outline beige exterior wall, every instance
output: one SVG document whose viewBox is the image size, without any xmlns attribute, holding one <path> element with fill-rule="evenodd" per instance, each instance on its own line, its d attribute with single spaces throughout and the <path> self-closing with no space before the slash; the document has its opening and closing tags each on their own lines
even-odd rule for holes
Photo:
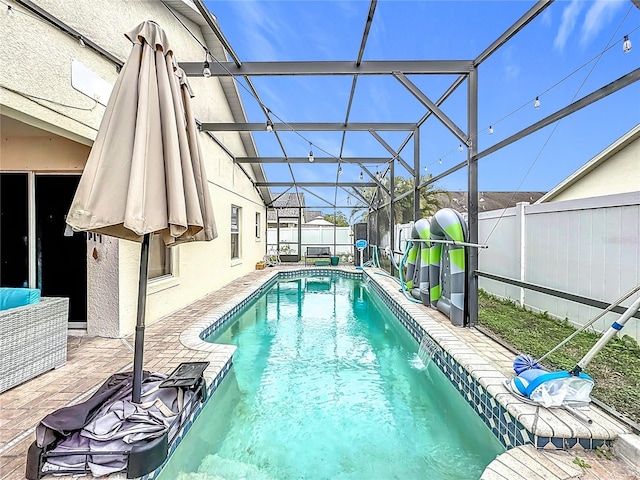
<svg viewBox="0 0 640 480">
<path fill-rule="evenodd" d="M 0 71 L 4 88 L 0 88 L 0 102 L 3 114 L 52 133 L 38 138 L 3 137 L 0 169 L 43 172 L 79 173 L 83 167 L 105 110 L 104 106 L 72 88 L 71 59 L 77 60 L 110 84 L 116 83 L 117 73 L 114 64 L 89 48 L 83 48 L 76 39 L 29 14 L 22 14 L 23 8 L 8 0 L 16 12 L 12 15 L 0 15 Z M 147 324 L 173 312 L 253 269 L 265 252 L 266 235 L 255 238 L 255 213 L 260 211 L 263 224 L 266 220 L 266 208 L 247 177 L 206 133 L 200 133 L 200 143 L 207 171 L 219 237 L 211 242 L 186 244 L 174 248 L 174 277 L 149 281 L 147 305 Z M 203 61 L 204 50 L 160 1 L 144 1 L 104 0 L 98 5 L 91 0 L 69 2 L 56 0 L 36 0 L 36 4 L 121 60 L 127 60 L 132 45 L 123 35 L 144 20 L 155 20 L 166 32 L 178 61 Z M 133 332 L 135 326 L 139 254 L 139 244 L 102 237 L 102 241 L 89 241 L 87 252 L 88 282 L 88 331 L 92 334 L 119 336 Z M 196 118 L 205 121 L 233 122 L 233 118 L 218 79 L 193 78 L 190 82 L 195 95 L 193 102 Z M 231 203 L 242 208 L 241 259 L 234 262 L 230 259 L 230 227 Z M 246 155 L 239 134 L 227 133 L 219 138 L 237 157 Z M 200 27 L 187 19 L 180 18 L 202 42 Z M 92 256 L 94 247 L 98 258 Z"/>
<path fill-rule="evenodd" d="M 586 198 L 640 191 L 640 137 L 630 143 L 581 177 L 548 200 L 553 202 Z"/>
<path fill-rule="evenodd" d="M 622 193 L 640 191 L 640 137 L 615 154 L 575 183 L 553 197 L 553 201 L 560 201 Z"/>
<path fill-rule="evenodd" d="M 90 147 L 56 135 L 52 134 L 45 136 L 2 136 L 1 147 L 0 168 L 4 171 L 25 171 L 81 173 L 88 158 Z"/>
</svg>

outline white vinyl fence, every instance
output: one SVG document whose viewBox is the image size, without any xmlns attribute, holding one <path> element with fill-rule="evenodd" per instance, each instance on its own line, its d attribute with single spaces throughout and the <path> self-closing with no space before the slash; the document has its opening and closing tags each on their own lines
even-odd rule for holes
<svg viewBox="0 0 640 480">
<path fill-rule="evenodd" d="M 640 191 L 606 196 L 530 205 L 520 204 L 513 208 L 483 213 L 479 215 L 479 242 L 487 244 L 489 248 L 479 250 L 479 270 L 579 295 L 610 304 L 640 283 Z M 567 318 L 575 325 L 583 325 L 602 311 L 596 308 L 484 278 L 479 278 L 479 287 L 492 294 L 518 302 L 533 310 L 543 312 L 561 319 Z M 632 317 L 621 332 L 640 341 L 640 320 Z M 596 322 L 592 328 L 600 332 L 607 329 L 620 315 L 611 312 Z M 622 307 L 630 305 L 637 298 L 638 293 L 622 303 Z"/>
<path fill-rule="evenodd" d="M 353 235 L 351 227 L 335 227 L 335 237 L 334 235 L 334 226 L 321 226 L 303 225 L 301 229 L 301 237 L 302 255 L 304 256 L 307 246 L 328 246 L 334 256 L 345 257 L 342 261 L 346 261 L 351 254 L 352 257 L 354 250 L 353 241 Z M 298 230 L 298 226 L 280 227 L 280 239 L 281 243 L 292 242 L 297 242 Z M 267 241 L 268 249 L 275 248 L 277 244 L 277 228 L 271 227 L 267 229 Z"/>
</svg>

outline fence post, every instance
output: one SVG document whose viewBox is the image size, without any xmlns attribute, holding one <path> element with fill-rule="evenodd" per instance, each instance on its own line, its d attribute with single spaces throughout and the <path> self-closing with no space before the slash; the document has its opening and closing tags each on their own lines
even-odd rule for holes
<svg viewBox="0 0 640 480">
<path fill-rule="evenodd" d="M 518 243 L 519 247 L 518 251 L 519 271 L 519 280 L 526 281 L 526 215 L 525 208 L 530 202 L 520 202 L 516 204 L 516 216 L 518 228 Z M 520 306 L 524 308 L 525 304 L 525 289 L 520 286 L 520 291 L 519 300 Z"/>
</svg>

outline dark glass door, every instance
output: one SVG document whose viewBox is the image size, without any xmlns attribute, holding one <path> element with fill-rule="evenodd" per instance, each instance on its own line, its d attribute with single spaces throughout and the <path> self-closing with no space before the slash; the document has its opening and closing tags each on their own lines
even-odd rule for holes
<svg viewBox="0 0 640 480">
<path fill-rule="evenodd" d="M 28 177 L 26 173 L 1 173 L 0 178 L 0 287 L 27 287 L 29 278 L 28 215 Z"/>
<path fill-rule="evenodd" d="M 38 175 L 36 179 L 36 224 L 37 282 L 43 296 L 70 297 L 69 322 L 87 323 L 87 303 L 86 234 L 80 232 L 65 237 L 65 218 L 81 176 L 55 175 Z"/>
</svg>

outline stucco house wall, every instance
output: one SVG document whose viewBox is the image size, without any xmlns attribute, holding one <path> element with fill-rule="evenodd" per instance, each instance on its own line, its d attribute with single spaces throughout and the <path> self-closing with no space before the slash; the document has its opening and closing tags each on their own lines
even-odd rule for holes
<svg viewBox="0 0 640 480">
<path fill-rule="evenodd" d="M 71 60 L 78 61 L 112 86 L 118 75 L 115 64 L 91 49 L 81 46 L 77 39 L 28 12 L 22 6 L 8 0 L 15 12 L 11 15 L 0 15 L 0 71 L 2 75 L 0 103 L 3 115 L 42 129 L 44 133 L 34 138 L 2 136 L 1 171 L 81 173 L 106 108 L 72 87 Z M 173 249 L 173 276 L 153 280 L 149 282 L 146 317 L 149 323 L 178 309 L 252 270 L 264 254 L 266 235 L 255 237 L 255 214 L 259 211 L 263 223 L 267 221 L 264 203 L 247 176 L 209 135 L 200 132 L 200 142 L 207 173 L 219 237 L 211 242 L 182 245 Z M 122 61 L 128 57 L 132 45 L 123 35 L 144 20 L 155 20 L 166 32 L 178 61 L 203 61 L 205 51 L 192 35 L 205 44 L 201 27 L 184 16 L 178 15 L 187 28 L 181 25 L 163 2 L 139 0 L 130 1 L 118 0 L 61 2 L 57 0 L 38 0 L 33 3 Z M 95 235 L 87 241 L 88 295 L 87 329 L 90 334 L 119 336 L 131 333 L 135 325 L 139 255 L 139 244 Z M 219 79 L 189 78 L 195 96 L 193 102 L 196 118 L 203 121 L 234 122 L 233 116 Z M 231 204 L 241 207 L 241 259 L 232 261 L 230 250 Z M 240 134 L 227 133 L 219 138 L 235 156 L 247 156 Z M 212 51 L 220 51 L 220 45 L 208 45 Z M 55 102 L 39 100 L 35 97 L 50 99 Z"/>
<path fill-rule="evenodd" d="M 543 203 L 578 199 L 640 191 L 640 126 L 639 124 L 615 142 L 599 153 L 579 169 L 537 201 L 536 203 Z"/>
</svg>

